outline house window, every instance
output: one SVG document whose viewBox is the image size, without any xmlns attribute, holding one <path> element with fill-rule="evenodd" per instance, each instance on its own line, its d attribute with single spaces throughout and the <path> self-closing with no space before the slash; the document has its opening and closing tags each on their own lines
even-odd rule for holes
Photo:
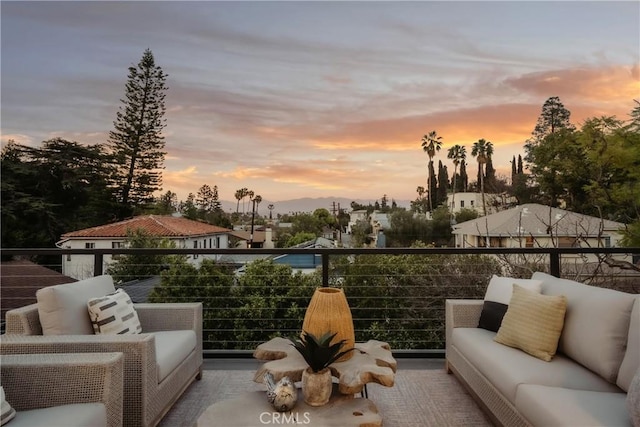
<svg viewBox="0 0 640 427">
<path fill-rule="evenodd" d="M 526 242 L 525 247 L 529 248 L 534 247 L 534 240 L 533 236 L 527 236 L 526 238 Z"/>
<path fill-rule="evenodd" d="M 71 260 L 71 254 L 67 254 L 66 256 L 66 260 L 70 262 Z M 69 249 L 72 247 L 68 245 L 66 246 L 64 247 L 68 249 Z"/>
<path fill-rule="evenodd" d="M 112 249 L 118 249 L 123 248 L 125 247 L 124 242 L 112 242 Z M 113 254 L 112 258 L 115 259 L 119 259 L 121 256 L 121 254 Z"/>
<path fill-rule="evenodd" d="M 559 237 L 558 242 L 558 247 L 562 248 L 566 248 L 577 247 L 579 246 L 577 239 L 573 237 Z"/>
<path fill-rule="evenodd" d="M 606 236 L 605 238 L 604 236 L 604 246 L 608 248 L 611 247 L 611 238 L 610 236 Z"/>
<path fill-rule="evenodd" d="M 193 242 L 193 248 L 196 249 L 198 248 L 198 244 L 197 240 Z M 199 255 L 195 254 L 193 256 L 194 259 L 197 259 Z"/>
<path fill-rule="evenodd" d="M 472 199 L 470 202 L 470 206 L 473 207 L 474 206 L 474 202 Z"/>
<path fill-rule="evenodd" d="M 95 247 L 95 243 L 93 242 L 88 242 L 86 243 L 85 244 L 85 249 L 94 249 Z"/>
<path fill-rule="evenodd" d="M 216 248 L 220 248 L 220 237 L 216 237 L 216 241 L 215 239 L 216 244 Z"/>
<path fill-rule="evenodd" d="M 460 208 L 464 208 L 464 200 L 461 200 L 460 203 Z"/>
</svg>

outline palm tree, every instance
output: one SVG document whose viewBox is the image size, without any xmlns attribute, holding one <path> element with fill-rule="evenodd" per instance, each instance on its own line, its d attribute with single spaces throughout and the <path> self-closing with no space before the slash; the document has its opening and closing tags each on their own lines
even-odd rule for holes
<svg viewBox="0 0 640 427">
<path fill-rule="evenodd" d="M 484 177 L 483 166 L 492 155 L 493 153 L 493 144 L 485 139 L 480 139 L 473 144 L 472 153 L 471 151 L 472 156 L 476 157 L 478 163 L 480 179 L 480 184 L 482 197 L 483 209 L 483 213 L 486 217 L 486 208 L 484 188 Z"/>
<path fill-rule="evenodd" d="M 449 149 L 447 157 L 453 161 L 454 167 L 453 187 L 452 204 L 452 214 L 455 207 L 455 195 L 457 187 L 457 170 L 460 163 L 466 159 L 466 147 L 456 144 Z"/>
<path fill-rule="evenodd" d="M 235 195 L 236 196 L 234 196 L 237 201 L 237 208 L 236 213 L 239 213 L 239 204 L 243 197 L 244 197 L 242 189 L 238 189 L 240 190 L 236 190 Z"/>
<path fill-rule="evenodd" d="M 253 199 L 256 205 L 256 214 L 258 211 L 258 206 L 262 201 L 262 197 L 260 195 L 256 195 Z"/>
<path fill-rule="evenodd" d="M 253 198 L 255 193 L 251 190 L 246 189 L 248 188 L 243 188 L 244 193 L 243 198 L 244 200 L 244 197 L 248 196 L 249 200 L 250 203 Z M 245 203 L 243 199 L 243 215 L 244 215 L 246 211 L 245 207 Z"/>
<path fill-rule="evenodd" d="M 421 145 L 424 152 L 426 152 L 429 158 L 428 181 L 429 205 L 430 211 L 433 211 L 432 200 L 434 195 L 431 186 L 433 179 L 432 173 L 433 169 L 432 165 L 435 154 L 441 149 L 442 143 L 442 138 L 438 136 L 435 130 L 423 136 L 421 141 Z"/>
</svg>

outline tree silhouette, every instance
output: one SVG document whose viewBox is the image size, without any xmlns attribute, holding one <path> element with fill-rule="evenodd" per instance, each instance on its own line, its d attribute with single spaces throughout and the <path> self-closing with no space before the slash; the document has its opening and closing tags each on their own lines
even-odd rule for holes
<svg viewBox="0 0 640 427">
<path fill-rule="evenodd" d="M 129 67 L 129 71 L 125 95 L 114 122 L 115 130 L 109 132 L 109 145 L 115 159 L 116 170 L 113 177 L 120 203 L 126 208 L 148 203 L 153 201 L 153 193 L 161 188 L 162 182 L 161 171 L 164 167 L 165 143 L 162 131 L 166 125 L 165 114 L 166 76 L 161 67 L 156 66 L 151 50 L 146 49 L 138 65 Z"/>
<path fill-rule="evenodd" d="M 434 130 L 423 136 L 421 140 L 421 145 L 424 152 L 426 152 L 429 158 L 428 173 L 428 181 L 427 186 L 429 193 L 429 210 L 433 212 L 433 200 L 436 196 L 433 190 L 434 186 L 434 177 L 433 158 L 437 152 L 441 149 L 442 143 L 442 138 L 438 136 L 436 131 Z"/>
</svg>

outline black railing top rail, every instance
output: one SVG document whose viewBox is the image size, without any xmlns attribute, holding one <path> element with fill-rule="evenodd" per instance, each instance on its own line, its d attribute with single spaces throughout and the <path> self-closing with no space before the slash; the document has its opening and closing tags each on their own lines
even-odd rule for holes
<svg viewBox="0 0 640 427">
<path fill-rule="evenodd" d="M 103 255 L 137 255 L 221 255 L 246 254 L 259 255 L 314 254 L 322 256 L 322 272 L 324 285 L 329 284 L 329 255 L 378 255 L 382 254 L 399 255 L 422 255 L 490 254 L 497 255 L 520 254 L 540 254 L 549 255 L 549 273 L 559 278 L 561 266 L 560 259 L 563 254 L 640 254 L 640 248 L 602 247 L 536 247 L 532 248 L 514 247 L 509 248 L 485 247 L 461 248 L 442 247 L 366 248 L 337 248 L 203 248 L 199 249 L 191 248 L 51 248 L 4 248 L 0 249 L 2 255 L 24 255 L 28 256 L 39 255 L 60 255 L 73 254 L 94 256 L 94 275 L 103 275 Z"/>
<path fill-rule="evenodd" d="M 273 254 L 306 254 L 313 253 L 321 255 L 386 254 L 404 255 L 413 254 L 443 254 L 447 255 L 458 254 L 573 254 L 640 254 L 640 247 L 542 247 L 526 248 L 512 247 L 508 248 L 498 247 L 471 247 L 463 248 L 441 247 L 390 247 L 388 248 L 223 248 L 100 248 L 94 248 L 90 249 L 78 248 L 0 248 L 2 255 L 52 255 L 75 254 L 95 255 L 116 254 L 157 255 L 181 254 L 185 255 L 224 254 L 254 254 L 258 255 Z"/>
</svg>

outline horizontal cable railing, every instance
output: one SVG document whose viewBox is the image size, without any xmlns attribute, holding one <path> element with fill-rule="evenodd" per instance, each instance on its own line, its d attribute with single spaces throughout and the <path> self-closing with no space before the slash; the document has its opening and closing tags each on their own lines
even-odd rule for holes
<svg viewBox="0 0 640 427">
<path fill-rule="evenodd" d="M 3 256 L 36 257 L 50 268 L 63 272 L 64 260 L 70 256 L 93 256 L 91 275 L 113 273 L 113 263 L 129 259 L 129 269 L 117 271 L 118 284 L 130 294 L 135 302 L 203 302 L 203 341 L 206 354 L 212 356 L 230 355 L 245 356 L 260 343 L 276 336 L 290 337 L 299 334 L 306 308 L 315 288 L 321 286 L 336 286 L 344 289 L 352 312 L 357 342 L 373 339 L 389 342 L 396 354 L 441 357 L 444 351 L 444 300 L 453 298 L 482 299 L 492 274 L 528 278 L 535 271 L 541 271 L 595 285 L 613 288 L 632 293 L 640 293 L 640 248 L 403 248 L 351 249 L 346 248 L 280 249 L 2 249 Z M 37 285 L 2 285 L 3 306 L 34 302 Z M 320 261 L 298 268 L 274 256 L 313 254 Z M 3 266 L 3 281 L 12 276 L 9 263 Z M 254 261 L 233 261 L 236 255 L 253 256 Z M 29 282 L 28 273 L 23 273 L 23 282 Z M 136 265 L 136 258 L 145 260 Z M 204 261 L 209 257 L 218 261 Z"/>
</svg>

